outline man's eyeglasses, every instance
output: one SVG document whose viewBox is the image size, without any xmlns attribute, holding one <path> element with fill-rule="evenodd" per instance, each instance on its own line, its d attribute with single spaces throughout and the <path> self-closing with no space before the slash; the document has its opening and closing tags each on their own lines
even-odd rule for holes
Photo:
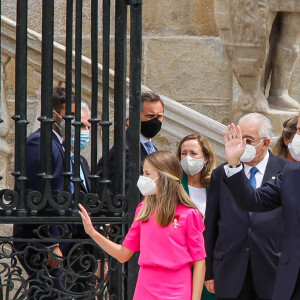
<svg viewBox="0 0 300 300">
<path fill-rule="evenodd" d="M 256 139 L 246 138 L 245 141 L 246 139 L 246 144 L 248 144 L 252 145 L 253 143 L 263 139 L 266 139 L 264 138 L 260 138 Z"/>
</svg>

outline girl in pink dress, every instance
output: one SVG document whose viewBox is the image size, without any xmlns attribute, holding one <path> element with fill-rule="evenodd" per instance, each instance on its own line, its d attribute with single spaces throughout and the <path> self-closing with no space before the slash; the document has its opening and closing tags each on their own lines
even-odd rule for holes
<svg viewBox="0 0 300 300">
<path fill-rule="evenodd" d="M 140 251 L 139 261 L 140 269 L 134 296 L 134 300 L 200 300 L 203 285 L 205 269 L 205 252 L 203 236 L 204 226 L 201 215 L 192 202 L 182 186 L 180 181 L 182 172 L 180 164 L 175 155 L 167 151 L 158 151 L 148 156 L 145 161 L 143 170 L 145 175 L 140 177 L 137 184 L 141 192 L 145 197 L 144 201 L 137 207 L 134 221 L 122 245 L 117 244 L 109 240 L 94 229 L 90 218 L 84 207 L 79 204 L 81 215 L 85 230 L 103 250 L 123 263 L 129 260 L 135 251 Z"/>
</svg>

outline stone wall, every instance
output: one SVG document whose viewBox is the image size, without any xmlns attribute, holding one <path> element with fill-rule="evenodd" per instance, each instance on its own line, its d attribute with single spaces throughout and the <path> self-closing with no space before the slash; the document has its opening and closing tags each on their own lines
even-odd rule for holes
<svg viewBox="0 0 300 300">
<path fill-rule="evenodd" d="M 232 72 L 226 61 L 221 42 L 217 30 L 214 18 L 213 0 L 200 1 L 196 0 L 186 1 L 182 0 L 170 1 L 153 0 L 155 1 L 144 1 L 143 14 L 144 46 L 143 50 L 144 57 L 143 78 L 146 86 L 214 119 L 225 124 L 231 119 L 232 77 Z"/>
<path fill-rule="evenodd" d="M 234 119 L 232 115 L 232 103 L 238 96 L 240 92 L 235 80 L 230 66 L 227 61 L 215 22 L 213 0 L 152 0 L 143 2 L 143 42 L 142 83 L 146 86 L 155 91 L 187 106 L 219 122 L 226 124 Z M 28 133 L 38 126 L 36 119 L 39 108 L 40 90 L 40 74 L 36 69 L 28 66 L 28 77 L 29 120 Z M 65 45 L 65 26 L 66 0 L 55 0 L 55 41 Z M 28 27 L 41 33 L 42 27 L 42 0 L 28 0 Z M 14 58 L 10 59 L 6 66 L 6 75 L 5 86 L 10 118 L 14 113 Z M 83 1 L 83 54 L 90 58 L 90 16 L 91 12 L 90 1 Z M 300 101 L 300 60 L 298 59 L 293 74 L 290 93 L 296 100 Z M 2 6 L 2 14 L 14 20 L 16 19 L 16 1 L 3 1 Z M 114 70 L 114 28 L 113 23 L 114 17 L 115 1 L 111 1 L 111 50 L 111 60 L 110 67 Z M 157 139 L 160 148 L 176 147 L 177 140 L 173 140 L 169 137 L 162 136 Z M 5 138 L 9 145 L 13 147 L 14 135 L 13 136 L 14 124 L 10 119 L 10 132 Z M 99 62 L 102 63 L 102 41 L 101 36 L 102 30 L 101 21 L 99 21 Z M 102 1 L 99 1 L 99 17 L 102 15 Z M 277 133 L 281 128 L 281 124 L 277 121 L 276 128 Z M 89 95 L 87 94 L 82 97 L 89 103 Z M 13 157 L 11 157 L 11 167 Z"/>
<path fill-rule="evenodd" d="M 177 101 L 222 123 L 226 124 L 234 119 L 232 115 L 232 100 L 236 95 L 233 91 L 235 87 L 232 71 L 227 61 L 218 32 L 215 21 L 213 0 L 193 0 L 189 1 L 183 0 L 152 0 L 143 2 L 143 65 L 142 72 L 143 84 L 157 92 Z M 55 40 L 61 44 L 65 44 L 65 26 L 66 0 L 55 0 Z M 28 18 L 29 28 L 41 33 L 42 16 L 41 12 L 42 0 L 28 0 L 29 9 Z M 90 58 L 90 1 L 83 1 L 83 54 Z M 300 87 L 298 83 L 300 78 L 300 60 L 298 60 L 295 67 L 290 90 L 291 96 L 300 102 Z M 16 10 L 16 1 L 5 1 L 2 5 L 2 14 L 15 20 Z M 114 28 L 113 23 L 114 17 L 115 1 L 111 1 L 111 29 L 112 51 L 114 46 Z M 101 21 L 99 21 L 99 60 L 102 61 L 101 35 L 102 31 Z M 111 68 L 114 69 L 114 54 L 111 50 Z M 102 16 L 102 1 L 99 1 L 99 16 Z"/>
<path fill-rule="evenodd" d="M 157 92 L 165 95 L 222 123 L 227 123 L 231 118 L 232 80 L 232 72 L 227 63 L 218 34 L 214 19 L 213 0 L 198 1 L 172 0 L 165 1 L 157 0 L 144 1 L 143 8 L 143 84 Z M 55 40 L 62 44 L 65 44 L 65 17 L 66 11 L 65 0 L 55 0 Z M 29 9 L 28 20 L 29 28 L 41 33 L 42 18 L 41 13 L 41 0 L 29 0 Z M 90 1 L 83 1 L 83 18 L 84 22 L 83 31 L 83 54 L 90 57 Z M 10 18 L 15 19 L 15 2 L 4 2 L 1 13 Z M 102 29 L 99 25 L 99 60 L 102 61 L 101 36 Z M 114 46 L 114 30 L 113 21 L 111 29 L 112 49 Z M 111 68 L 114 69 L 114 55 L 112 50 L 111 57 Z M 112 21 L 114 17 L 114 1 L 112 1 Z M 101 17 L 101 1 L 99 1 L 99 14 Z"/>
</svg>

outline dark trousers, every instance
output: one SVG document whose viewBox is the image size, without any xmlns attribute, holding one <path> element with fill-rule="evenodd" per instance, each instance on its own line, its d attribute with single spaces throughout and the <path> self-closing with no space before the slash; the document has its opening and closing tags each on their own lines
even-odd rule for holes
<svg viewBox="0 0 300 300">
<path fill-rule="evenodd" d="M 299 300 L 300 298 L 300 274 L 299 272 L 298 276 L 294 290 L 292 296 L 290 300 Z"/>
<path fill-rule="evenodd" d="M 249 263 L 245 280 L 240 293 L 238 297 L 234 298 L 216 298 L 219 300 L 269 300 L 267 299 L 263 299 L 258 297 L 255 291 L 255 287 L 254 286 L 252 273 L 250 263 Z M 298 300 L 300 299 L 299 297 Z"/>
</svg>

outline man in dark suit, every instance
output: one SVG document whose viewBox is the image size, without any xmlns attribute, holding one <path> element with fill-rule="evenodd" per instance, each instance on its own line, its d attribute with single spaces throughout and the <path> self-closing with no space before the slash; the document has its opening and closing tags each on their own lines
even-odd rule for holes
<svg viewBox="0 0 300 300">
<path fill-rule="evenodd" d="M 144 161 L 147 156 L 153 152 L 157 151 L 157 148 L 152 144 L 151 140 L 160 130 L 162 125 L 164 110 L 164 105 L 159 95 L 153 92 L 146 92 L 141 94 L 141 127 L 140 144 L 141 172 L 142 172 Z M 125 190 L 127 193 L 129 182 L 129 147 L 130 125 L 126 132 L 126 156 L 125 179 Z M 112 181 L 114 180 L 114 163 L 115 165 L 114 156 L 114 147 L 111 148 L 109 155 L 109 176 Z M 98 163 L 98 174 L 102 179 L 102 157 Z M 98 186 L 98 194 L 102 196 L 102 187 L 100 183 Z M 109 188 L 114 195 L 113 185 Z"/>
<path fill-rule="evenodd" d="M 52 185 L 52 191 L 62 191 L 64 187 L 64 180 L 62 175 L 64 171 L 64 148 L 62 144 L 63 143 L 62 128 L 64 122 L 61 117 L 65 116 L 66 107 L 65 106 L 65 89 L 61 88 L 54 88 L 53 93 L 53 98 L 52 102 L 53 108 L 53 117 L 56 121 L 53 126 L 52 139 L 52 169 L 54 178 L 51 183 Z M 40 144 L 41 132 L 39 128 L 38 130 L 29 135 L 27 139 L 27 147 L 26 151 L 27 157 L 27 178 L 28 176 L 27 187 L 30 190 L 34 190 L 41 191 L 40 184 L 40 178 L 38 175 L 40 171 Z M 35 229 L 39 226 L 31 224 L 31 225 L 16 224 L 14 227 L 14 238 L 35 238 L 36 236 Z M 51 249 L 53 253 L 59 257 L 63 256 L 64 245 L 61 246 L 56 243 L 47 243 L 47 246 Z M 23 259 L 19 257 L 20 261 L 29 275 L 35 274 L 36 269 L 32 266 L 29 267 L 23 263 Z M 50 226 L 50 231 L 53 236 L 59 236 L 61 233 L 61 229 L 57 226 Z M 54 268 L 59 266 L 59 259 L 50 259 L 47 264 L 50 267 Z M 75 114 L 75 110 L 74 95 L 72 96 L 72 114 Z M 22 243 L 15 243 L 16 247 L 20 247 Z"/>
<path fill-rule="evenodd" d="M 62 258 L 68 255 L 73 243 L 69 242 L 51 243 L 46 243 L 32 244 L 32 247 L 25 252 L 18 255 L 19 260 L 29 276 L 35 277 L 43 269 L 47 266 L 49 274 L 53 275 L 55 287 L 59 290 L 61 289 L 59 277 L 61 273 L 60 267 Z M 62 175 L 64 171 L 64 159 L 65 155 L 64 142 L 64 120 L 62 119 L 66 114 L 66 96 L 64 88 L 59 87 L 53 89 L 53 97 L 52 101 L 53 109 L 53 118 L 56 121 L 53 126 L 52 135 L 52 172 L 54 177 L 51 183 L 52 191 L 63 191 L 64 187 L 64 179 Z M 41 191 L 39 174 L 40 170 L 40 143 L 41 133 L 39 129 L 27 137 L 27 189 Z M 29 224 L 16 224 L 14 227 L 14 238 L 30 239 L 34 238 L 38 238 L 37 229 L 41 225 Z M 58 237 L 67 239 L 71 239 L 74 233 L 78 234 L 78 229 L 76 225 L 66 225 L 52 225 L 48 227 L 49 232 L 52 237 Z M 89 193 L 90 185 L 88 176 L 90 174 L 88 165 L 85 159 L 81 156 L 81 168 L 83 177 L 82 190 Z M 28 243 L 20 242 L 15 242 L 14 245 L 19 251 L 23 251 L 28 245 Z M 75 95 L 72 93 L 72 103 L 71 107 L 72 115 L 75 115 Z M 48 205 L 44 209 L 52 210 Z M 89 126 L 85 121 L 82 126 Z M 44 251 L 46 246 L 50 251 Z M 45 232 L 46 237 L 49 234 Z M 53 299 L 54 295 L 49 298 Z M 36 285 L 39 285 L 38 280 Z M 46 253 L 48 257 L 45 257 Z"/>
<path fill-rule="evenodd" d="M 253 212 L 249 213 L 241 210 L 238 206 L 223 179 L 224 173 L 224 163 L 213 171 L 209 187 L 205 223 L 205 240 L 207 255 L 206 266 L 207 264 L 205 283 L 209 291 L 214 292 L 218 299 L 235 299 L 239 300 L 272 299 L 276 273 L 276 269 L 281 251 L 284 232 L 281 207 L 271 212 L 259 213 Z M 271 121 L 263 115 L 256 113 L 252 113 L 241 118 L 239 124 L 243 131 L 243 137 L 248 142 L 247 150 L 243 158 L 245 175 L 256 188 L 275 177 L 277 173 L 287 165 L 290 161 L 274 156 L 268 149 L 273 129 Z"/>
<path fill-rule="evenodd" d="M 299 200 L 300 190 L 300 163 L 296 162 L 288 165 L 282 172 L 276 175 L 274 179 L 268 182 L 258 189 L 254 190 L 245 177 L 244 173 L 240 164 L 240 158 L 245 148 L 245 143 L 242 139 L 243 129 L 232 124 L 228 126 L 229 135 L 225 132 L 223 132 L 225 143 L 225 150 L 229 166 L 234 166 L 232 172 L 224 174 L 224 179 L 239 206 L 244 210 L 261 212 L 266 211 L 271 211 L 281 206 L 283 211 L 283 218 L 285 231 L 282 250 L 279 260 L 276 277 L 275 288 L 273 296 L 273 300 L 296 300 L 300 299 L 300 276 L 299 272 L 300 268 L 300 204 Z M 294 137 L 293 143 L 293 147 L 296 153 L 300 153 L 300 117 L 298 117 L 297 133 Z"/>
</svg>

